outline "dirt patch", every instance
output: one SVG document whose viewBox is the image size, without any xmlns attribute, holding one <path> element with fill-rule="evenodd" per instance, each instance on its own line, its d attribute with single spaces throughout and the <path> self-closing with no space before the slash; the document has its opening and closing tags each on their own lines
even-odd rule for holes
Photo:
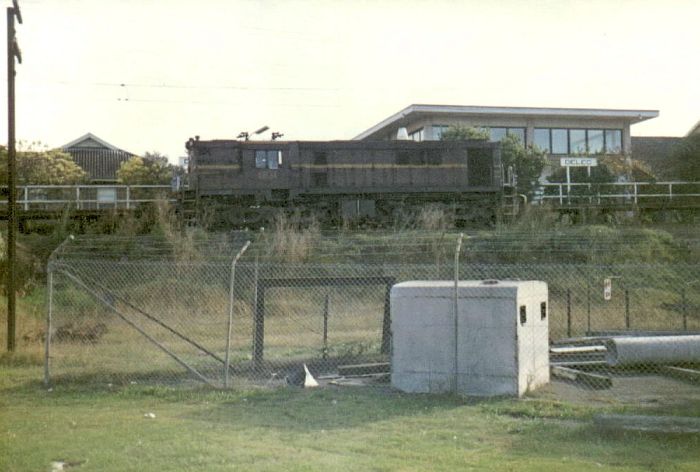
<svg viewBox="0 0 700 472">
<path fill-rule="evenodd" d="M 588 388 L 584 385 L 556 380 L 533 394 L 534 397 L 592 406 L 629 406 L 656 409 L 667 409 L 682 408 L 692 404 L 698 405 L 696 411 L 700 413 L 700 387 L 678 380 L 658 375 L 618 375 L 613 377 L 613 384 L 610 389 L 602 390 Z"/>
</svg>

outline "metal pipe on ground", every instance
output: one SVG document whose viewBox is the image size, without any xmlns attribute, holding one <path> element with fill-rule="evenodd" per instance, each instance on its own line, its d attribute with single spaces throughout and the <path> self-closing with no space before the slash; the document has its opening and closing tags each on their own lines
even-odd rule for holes
<svg viewBox="0 0 700 472">
<path fill-rule="evenodd" d="M 641 364 L 669 364 L 683 362 L 700 362 L 700 335 L 679 335 L 674 336 L 630 337 L 614 337 L 607 340 L 605 344 L 607 350 L 606 359 L 607 363 L 612 366 L 617 366 Z"/>
</svg>

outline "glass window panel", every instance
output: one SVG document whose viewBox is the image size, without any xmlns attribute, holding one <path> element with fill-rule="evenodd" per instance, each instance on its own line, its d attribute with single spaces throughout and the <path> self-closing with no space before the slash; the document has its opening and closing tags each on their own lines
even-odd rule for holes
<svg viewBox="0 0 700 472">
<path fill-rule="evenodd" d="M 544 129 L 536 128 L 534 131 L 534 145 L 548 153 L 551 153 L 550 142 L 550 129 Z"/>
<path fill-rule="evenodd" d="M 433 125 L 433 135 L 435 140 L 439 140 L 442 138 L 442 134 L 447 130 L 448 126 L 446 125 Z"/>
<path fill-rule="evenodd" d="M 414 141 L 418 142 L 423 141 L 424 137 L 424 131 L 422 127 L 421 129 L 413 132 L 409 134 L 409 138 Z"/>
<path fill-rule="evenodd" d="M 603 130 L 596 130 L 588 129 L 588 153 L 593 154 L 602 153 L 604 149 L 604 134 Z"/>
<path fill-rule="evenodd" d="M 605 149 L 607 153 L 618 154 L 622 152 L 622 130 L 605 130 Z"/>
<path fill-rule="evenodd" d="M 501 141 L 506 135 L 506 128 L 495 127 L 491 127 L 489 131 L 490 131 L 490 140 L 493 141 Z"/>
<path fill-rule="evenodd" d="M 587 153 L 586 142 L 586 131 L 582 129 L 569 129 L 570 143 L 570 151 L 572 154 L 581 153 Z"/>
<path fill-rule="evenodd" d="M 512 136 L 516 136 L 519 138 L 520 142 L 524 144 L 525 142 L 525 129 L 523 128 L 508 128 L 507 133 L 508 135 Z"/>
<path fill-rule="evenodd" d="M 269 169 L 278 169 L 278 167 L 280 159 L 281 152 L 276 150 L 270 150 L 272 151 L 267 151 L 267 164 Z"/>
<path fill-rule="evenodd" d="M 264 150 L 256 150 L 255 153 L 255 162 L 256 168 L 263 168 L 263 169 L 267 167 L 267 152 Z"/>
<path fill-rule="evenodd" d="M 551 129 L 552 145 L 552 154 L 568 154 L 568 138 L 566 129 Z"/>
</svg>

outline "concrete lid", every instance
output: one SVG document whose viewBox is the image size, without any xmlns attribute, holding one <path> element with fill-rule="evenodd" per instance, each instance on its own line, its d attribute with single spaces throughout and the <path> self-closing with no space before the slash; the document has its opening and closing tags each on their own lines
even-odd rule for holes
<svg viewBox="0 0 700 472">
<path fill-rule="evenodd" d="M 547 282 L 537 281 L 489 280 L 462 280 L 458 282 L 458 296 L 463 297 L 487 296 L 490 297 L 513 297 L 517 293 L 519 289 L 530 289 L 547 290 Z M 417 281 L 402 282 L 393 286 L 391 292 L 391 297 L 413 297 L 417 295 L 424 296 L 451 297 L 454 289 L 454 281 Z"/>
</svg>

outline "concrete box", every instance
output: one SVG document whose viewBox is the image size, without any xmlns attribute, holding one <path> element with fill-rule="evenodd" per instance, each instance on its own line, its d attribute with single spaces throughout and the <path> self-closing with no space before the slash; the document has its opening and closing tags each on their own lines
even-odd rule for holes
<svg viewBox="0 0 700 472">
<path fill-rule="evenodd" d="M 391 292 L 392 366 L 391 381 L 393 386 L 405 392 L 428 393 L 455 392 L 475 396 L 509 395 L 521 396 L 526 392 L 549 382 L 548 291 L 546 283 L 538 281 L 459 281 L 457 291 L 457 333 L 455 337 L 454 293 L 454 281 L 412 281 L 393 285 Z"/>
</svg>

